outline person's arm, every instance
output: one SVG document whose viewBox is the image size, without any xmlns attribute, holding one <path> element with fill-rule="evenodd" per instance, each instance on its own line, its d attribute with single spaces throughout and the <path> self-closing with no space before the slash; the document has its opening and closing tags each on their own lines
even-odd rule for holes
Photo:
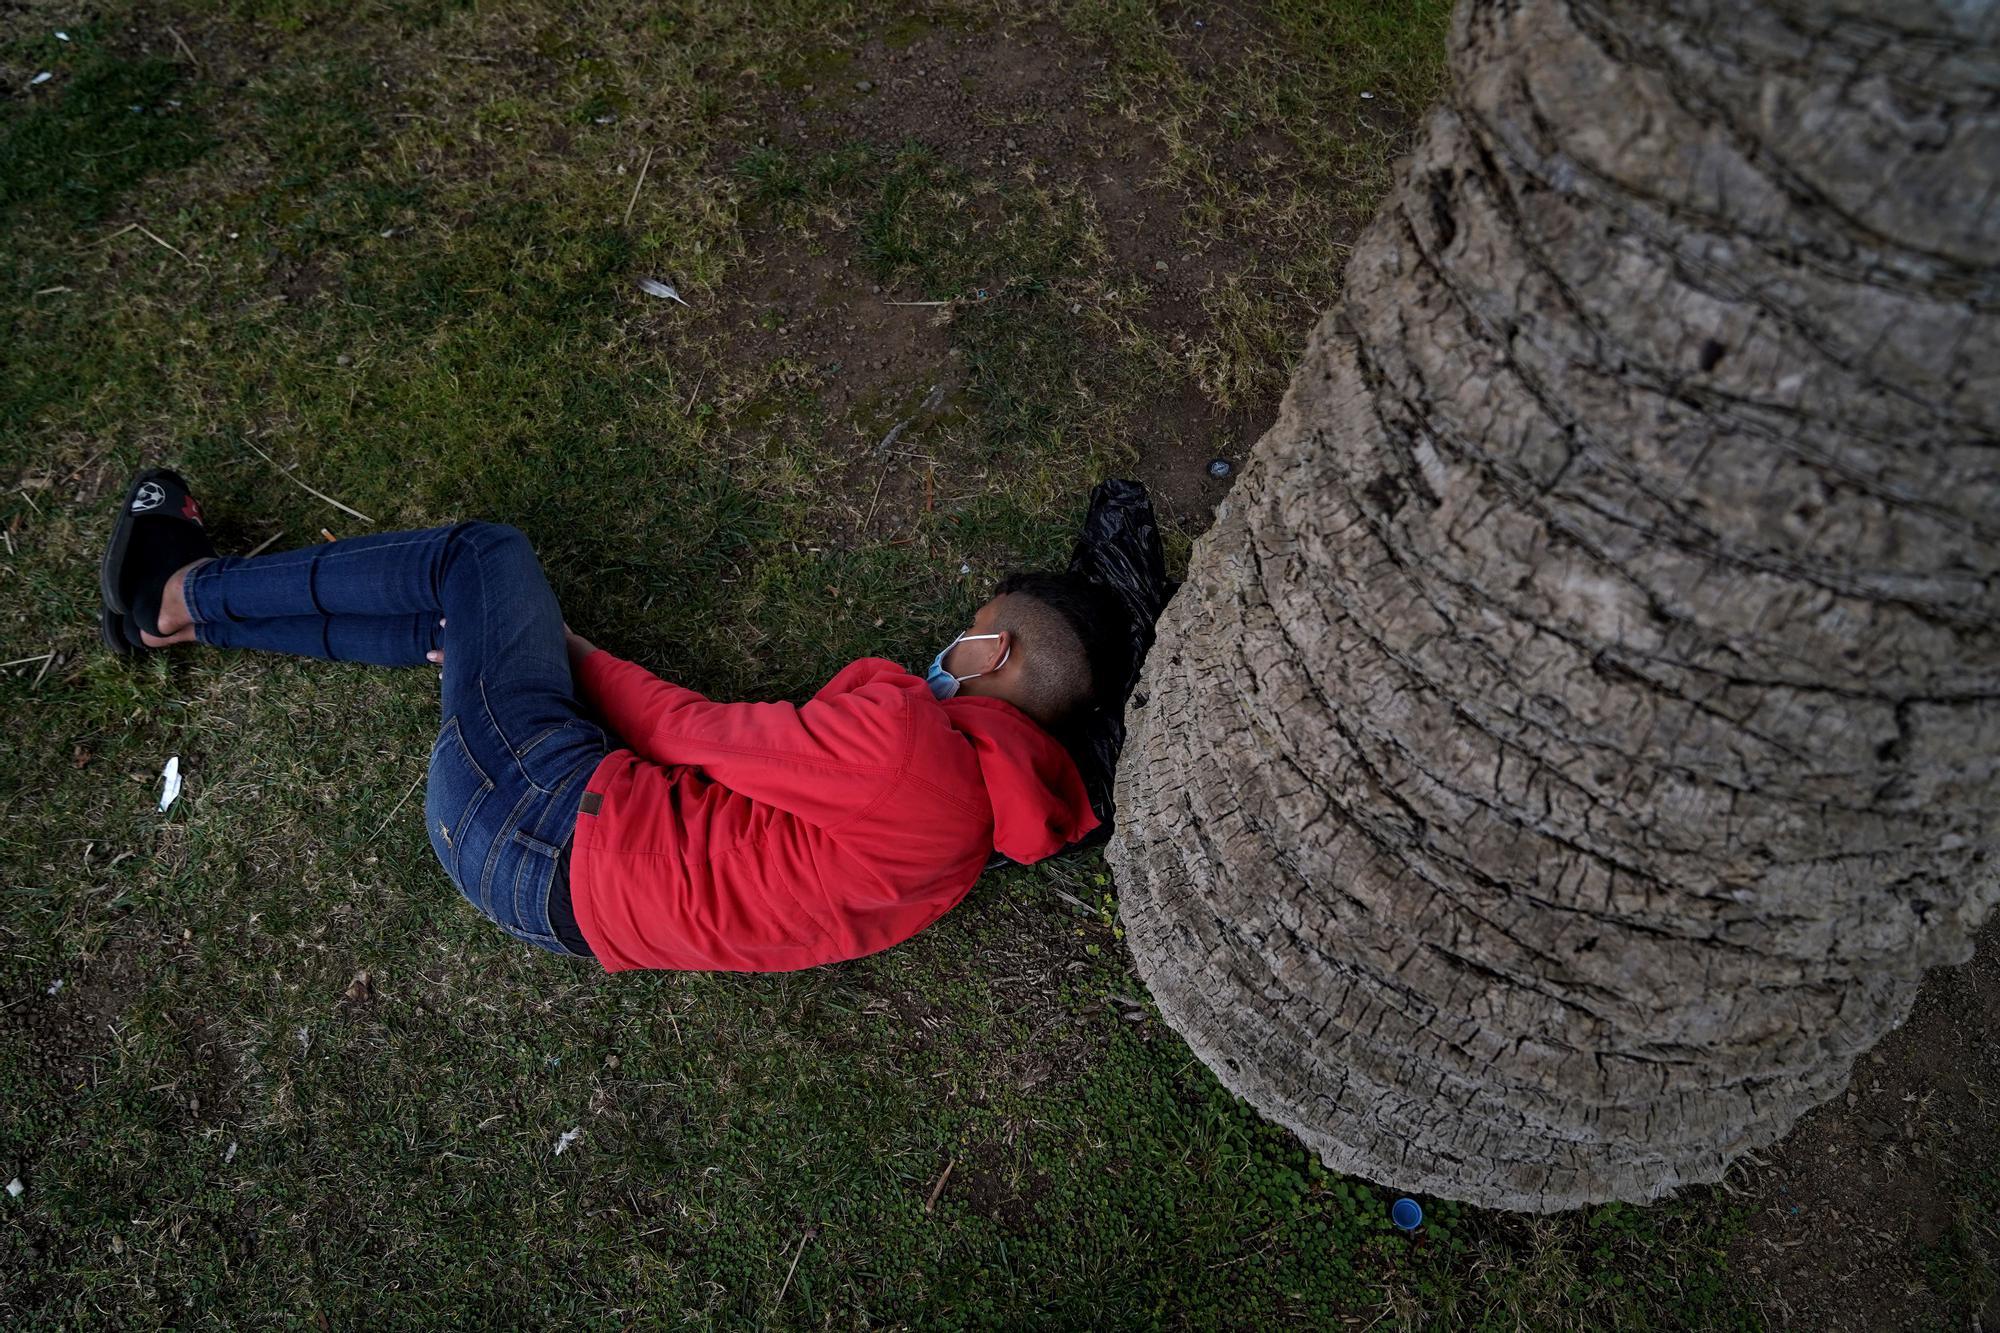
<svg viewBox="0 0 2000 1333">
<path fill-rule="evenodd" d="M 901 668 L 865 659 L 850 666 L 808 703 L 717 703 L 693 690 L 664 680 L 636 665 L 582 642 L 572 644 L 574 677 L 579 690 L 626 745 L 653 763 L 698 766 L 708 778 L 746 797 L 765 803 L 825 828 L 866 810 L 900 772 L 907 744 L 907 684 L 896 682 Z"/>
</svg>

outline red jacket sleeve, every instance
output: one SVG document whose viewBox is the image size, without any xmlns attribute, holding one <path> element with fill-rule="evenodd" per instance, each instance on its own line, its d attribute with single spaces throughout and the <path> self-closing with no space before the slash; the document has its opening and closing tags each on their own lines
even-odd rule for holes
<svg viewBox="0 0 2000 1333">
<path fill-rule="evenodd" d="M 599 649 L 576 665 L 577 686 L 623 742 L 642 757 L 659 764 L 697 766 L 715 783 L 825 829 L 865 812 L 903 769 L 910 742 L 908 672 L 883 659 L 861 659 L 839 673 L 807 703 L 718 703 Z"/>
</svg>

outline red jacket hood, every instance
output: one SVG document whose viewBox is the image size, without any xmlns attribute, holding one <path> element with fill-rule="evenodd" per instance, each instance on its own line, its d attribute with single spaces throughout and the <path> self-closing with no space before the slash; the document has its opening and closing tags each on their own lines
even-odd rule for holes
<svg viewBox="0 0 2000 1333">
<path fill-rule="evenodd" d="M 1053 854 L 1096 828 L 1099 822 L 1093 814 L 1082 778 L 1068 752 L 1049 734 L 1015 706 L 999 699 L 962 695 L 942 702 L 949 724 L 972 744 L 993 811 L 995 849 L 1017 863 L 1031 863 Z"/>
</svg>

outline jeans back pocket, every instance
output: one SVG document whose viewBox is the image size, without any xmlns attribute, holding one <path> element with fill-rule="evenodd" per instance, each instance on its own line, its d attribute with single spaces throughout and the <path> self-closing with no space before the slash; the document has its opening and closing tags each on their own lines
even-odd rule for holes
<svg viewBox="0 0 2000 1333">
<path fill-rule="evenodd" d="M 574 776 L 578 766 L 595 764 L 610 749 L 603 728 L 585 719 L 571 719 L 545 728 L 514 750 L 514 757 L 525 779 L 539 791 L 549 794 L 559 793 Z"/>
</svg>

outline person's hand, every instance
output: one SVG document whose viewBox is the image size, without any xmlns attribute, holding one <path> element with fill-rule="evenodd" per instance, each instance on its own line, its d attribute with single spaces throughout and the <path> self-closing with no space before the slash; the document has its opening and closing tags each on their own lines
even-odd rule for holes
<svg viewBox="0 0 2000 1333">
<path fill-rule="evenodd" d="M 428 660 L 441 666 L 444 660 L 444 654 L 441 648 L 427 652 L 426 656 Z M 446 624 L 446 620 L 441 617 L 438 623 L 441 630 Z"/>
<path fill-rule="evenodd" d="M 596 646 L 584 637 L 575 633 L 565 622 L 564 629 L 570 664 L 573 670 L 579 665 L 584 658 L 597 650 Z"/>
</svg>

